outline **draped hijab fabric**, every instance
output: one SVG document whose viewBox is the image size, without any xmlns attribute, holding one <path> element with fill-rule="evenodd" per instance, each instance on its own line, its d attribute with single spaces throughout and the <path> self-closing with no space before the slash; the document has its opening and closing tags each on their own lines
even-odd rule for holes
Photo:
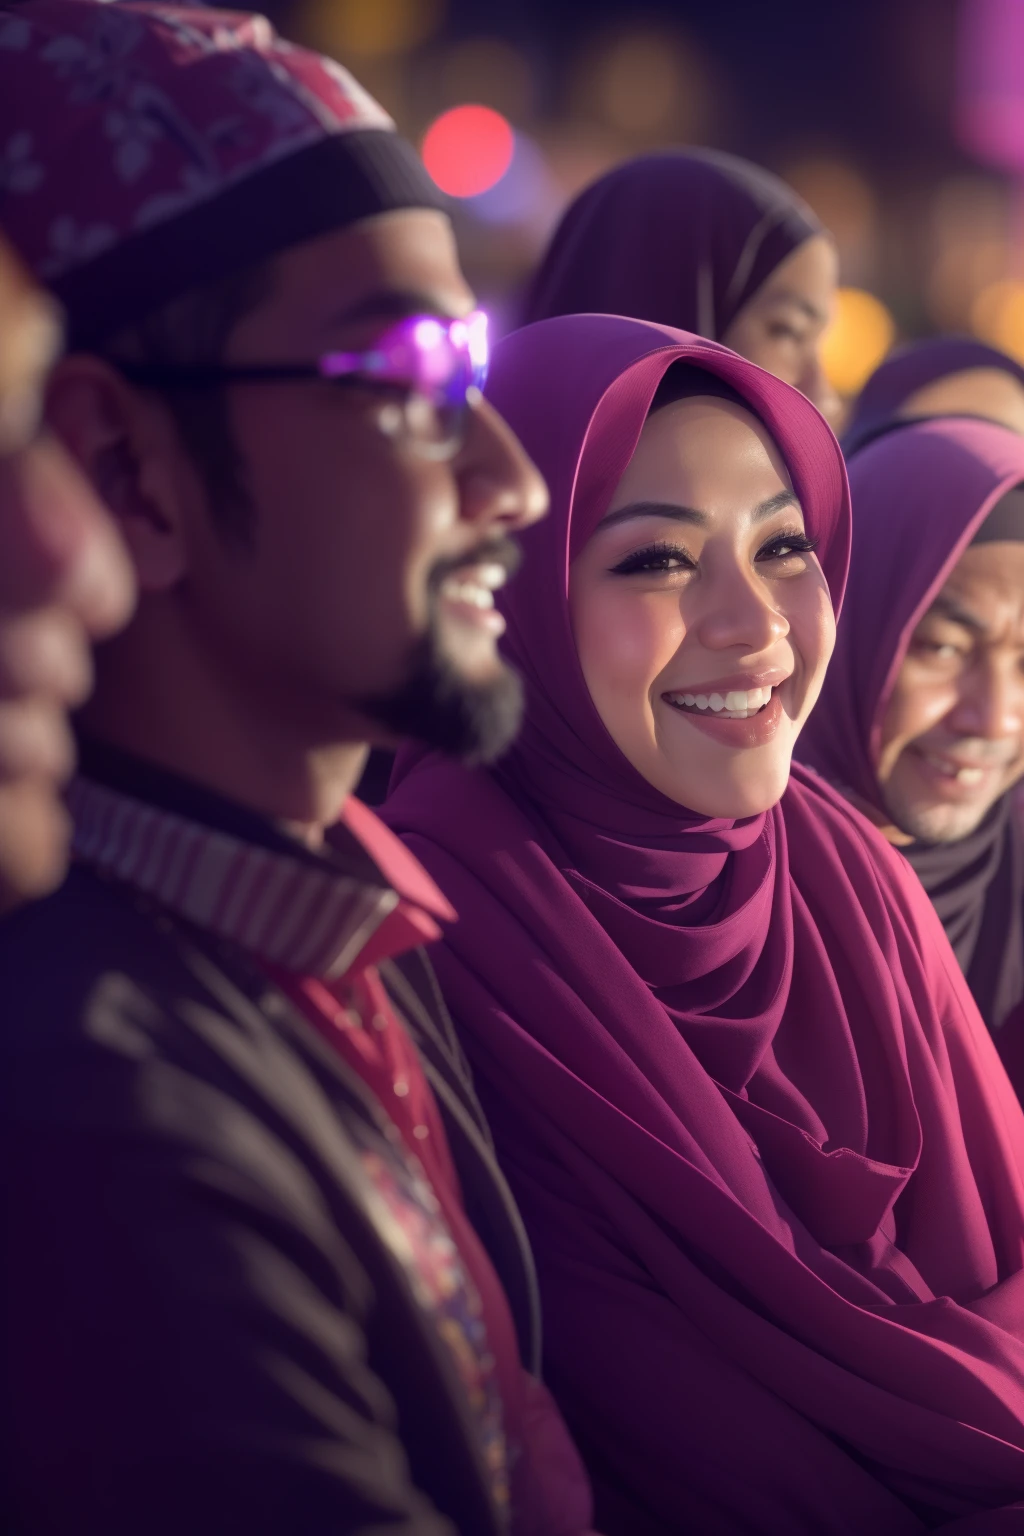
<svg viewBox="0 0 1024 1536">
<path fill-rule="evenodd" d="M 792 189 L 760 166 L 714 150 L 667 150 L 633 159 L 614 168 L 582 192 L 564 214 L 530 286 L 524 309 L 524 324 L 565 314 L 589 312 L 623 315 L 670 325 L 720 341 L 738 313 L 788 255 L 823 228 L 813 213 Z"/>
<path fill-rule="evenodd" d="M 401 754 L 385 816 L 429 868 L 461 915 L 433 956 L 536 1250 L 545 1314 L 547 1372 L 588 1461 L 598 1500 L 597 1527 L 611 1536 L 677 1532 L 915 1533 L 1024 1498 L 1024 1121 L 933 913 L 907 865 L 818 776 L 798 768 L 780 806 L 741 821 L 702 818 L 655 792 L 617 751 L 590 700 L 573 643 L 567 600 L 569 560 L 606 510 L 666 367 L 683 358 L 731 383 L 768 427 L 783 453 L 837 606 L 849 555 L 850 508 L 841 452 L 820 416 L 799 393 L 717 345 L 657 325 L 578 315 L 534 325 L 498 346 L 488 391 L 548 478 L 552 514 L 524 535 L 525 567 L 507 592 L 508 653 L 525 677 L 528 714 L 518 743 L 494 771 L 470 771 L 423 751 Z"/>
<path fill-rule="evenodd" d="M 1024 368 L 1004 353 L 972 337 L 932 337 L 909 343 L 893 351 L 871 375 L 860 394 L 843 435 L 843 449 L 849 456 L 897 421 L 902 407 L 918 391 L 940 380 L 965 371 L 980 369 L 993 369 L 1007 374 L 1024 384 Z"/>
<path fill-rule="evenodd" d="M 1024 439 L 1004 427 L 965 418 L 938 418 L 903 426 L 863 448 L 849 460 L 857 527 L 846 606 L 823 691 L 796 748 L 799 757 L 882 813 L 885 808 L 876 773 L 884 714 L 912 635 L 963 553 L 999 503 L 1024 479 Z M 988 1027 L 999 1030 L 1024 1000 L 1024 847 L 1019 814 L 1008 793 L 973 833 L 953 844 L 914 843 L 901 848 L 933 902 Z"/>
</svg>

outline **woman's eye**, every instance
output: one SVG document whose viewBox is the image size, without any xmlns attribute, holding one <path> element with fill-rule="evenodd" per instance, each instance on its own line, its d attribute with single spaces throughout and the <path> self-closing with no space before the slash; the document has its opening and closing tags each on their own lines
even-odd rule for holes
<svg viewBox="0 0 1024 1536">
<path fill-rule="evenodd" d="M 798 555 L 808 554 L 814 551 L 818 541 L 801 534 L 795 533 L 776 537 L 763 546 L 756 557 L 759 562 L 774 561 L 783 561 Z"/>
<path fill-rule="evenodd" d="M 804 334 L 794 327 L 784 322 L 772 322 L 768 328 L 768 333 L 774 339 L 784 339 L 799 344 L 804 340 Z"/>
<path fill-rule="evenodd" d="M 676 546 L 662 545 L 654 545 L 631 553 L 612 568 L 613 574 L 628 575 L 637 573 L 662 574 L 693 568 L 694 563 L 688 552 Z"/>
</svg>

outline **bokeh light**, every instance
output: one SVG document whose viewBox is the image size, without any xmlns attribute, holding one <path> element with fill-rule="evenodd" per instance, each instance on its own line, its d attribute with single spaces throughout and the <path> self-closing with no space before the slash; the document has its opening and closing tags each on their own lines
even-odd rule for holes
<svg viewBox="0 0 1024 1536">
<path fill-rule="evenodd" d="M 832 156 L 815 156 L 786 165 L 782 172 L 783 179 L 804 198 L 834 238 L 839 254 L 841 271 L 846 282 L 853 285 L 872 285 L 877 276 L 880 223 L 877 198 L 865 176 L 851 163 Z"/>
<path fill-rule="evenodd" d="M 968 149 L 984 161 L 1016 171 L 1024 170 L 1024 9 L 1019 0 L 964 0 L 960 14 L 958 127 L 961 140 Z"/>
<path fill-rule="evenodd" d="M 729 94 L 712 62 L 679 31 L 648 26 L 598 35 L 584 48 L 572 80 L 571 115 L 583 121 L 592 121 L 629 140 L 636 148 L 670 141 L 704 143 L 721 130 L 722 107 Z"/>
<path fill-rule="evenodd" d="M 468 209 L 485 223 L 497 225 L 515 225 L 536 231 L 539 237 L 545 236 L 556 219 L 561 206 L 560 192 L 539 146 L 523 132 L 517 130 L 514 136 L 514 153 L 507 172 L 493 187 L 467 200 Z"/>
<path fill-rule="evenodd" d="M 305 0 L 296 13 L 294 28 L 303 41 L 345 61 L 361 62 L 409 52 L 420 46 L 435 34 L 444 18 L 444 0 Z"/>
<path fill-rule="evenodd" d="M 892 346 L 896 332 L 895 322 L 887 307 L 874 295 L 862 289 L 845 287 L 838 291 L 834 318 L 822 341 L 822 363 L 832 385 L 841 394 L 848 397 L 858 393 Z"/>
<path fill-rule="evenodd" d="M 536 74 L 524 53 L 510 43 L 497 38 L 477 37 L 454 45 L 441 60 L 437 74 L 441 92 L 436 106 L 441 107 L 470 100 L 489 106 L 514 122 L 526 121 L 533 115 Z"/>
<path fill-rule="evenodd" d="M 979 338 L 1000 349 L 1019 362 L 1024 363 L 1024 282 L 1006 279 L 989 284 L 976 297 L 971 309 L 971 327 Z"/>
<path fill-rule="evenodd" d="M 497 184 L 510 168 L 516 142 L 508 120 L 491 108 L 477 104 L 467 104 L 450 109 L 435 120 L 424 136 L 422 147 L 423 160 L 429 173 L 441 190 L 454 197 L 467 198 L 486 192 Z"/>
<path fill-rule="evenodd" d="M 1008 199 L 1005 187 L 990 179 L 976 175 L 962 175 L 941 183 L 932 200 L 924 236 L 928 243 L 925 297 L 931 321 L 945 330 L 963 330 L 969 326 L 972 307 L 980 291 L 1008 275 L 1009 235 Z"/>
</svg>

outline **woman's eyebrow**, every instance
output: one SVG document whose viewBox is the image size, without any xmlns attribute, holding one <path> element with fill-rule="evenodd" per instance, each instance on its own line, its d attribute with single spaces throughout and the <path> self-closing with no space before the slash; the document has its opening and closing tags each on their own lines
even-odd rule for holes
<svg viewBox="0 0 1024 1536">
<path fill-rule="evenodd" d="M 603 518 L 598 526 L 602 531 L 632 519 L 656 517 L 705 529 L 711 521 L 708 514 L 685 505 L 648 501 L 637 501 L 609 513 Z M 752 521 L 759 522 L 790 505 L 800 511 L 799 501 L 791 489 L 783 489 L 758 504 L 752 511 Z"/>
</svg>

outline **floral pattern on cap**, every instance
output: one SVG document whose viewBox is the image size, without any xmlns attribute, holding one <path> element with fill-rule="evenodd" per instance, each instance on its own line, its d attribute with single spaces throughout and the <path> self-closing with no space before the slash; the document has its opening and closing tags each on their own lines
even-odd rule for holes
<svg viewBox="0 0 1024 1536">
<path fill-rule="evenodd" d="M 393 130 L 393 121 L 340 65 L 279 38 L 265 16 L 127 0 L 30 0 L 22 9 L 0 14 L 0 219 L 27 261 L 44 278 L 53 280 L 93 259 L 114 244 L 175 217 L 282 158 L 336 134 L 369 129 Z"/>
</svg>

